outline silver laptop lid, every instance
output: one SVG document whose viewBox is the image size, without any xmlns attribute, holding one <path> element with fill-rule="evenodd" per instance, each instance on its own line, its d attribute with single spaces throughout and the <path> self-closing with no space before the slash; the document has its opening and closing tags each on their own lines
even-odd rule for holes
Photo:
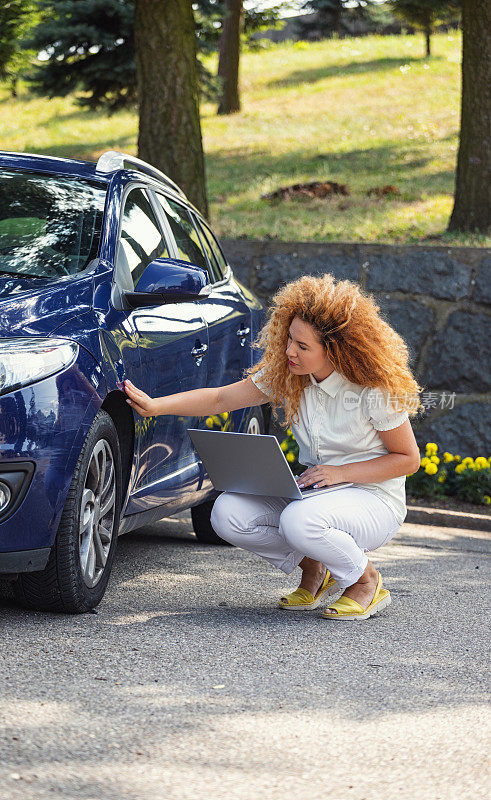
<svg viewBox="0 0 491 800">
<path fill-rule="evenodd" d="M 276 437 L 271 435 L 216 431 L 188 428 L 188 432 L 210 478 L 216 490 L 300 499 L 310 495 L 329 491 L 332 487 L 324 487 L 318 490 L 300 490 L 283 452 Z M 348 481 L 335 486 L 351 485 Z"/>
</svg>

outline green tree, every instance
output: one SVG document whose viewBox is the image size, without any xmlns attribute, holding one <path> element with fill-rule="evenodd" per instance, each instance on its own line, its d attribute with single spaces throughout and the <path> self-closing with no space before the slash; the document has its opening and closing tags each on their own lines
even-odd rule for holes
<svg viewBox="0 0 491 800">
<path fill-rule="evenodd" d="M 33 22 L 34 6 L 32 0 L 9 0 L 0 4 L 0 80 L 9 81 L 12 95 L 16 97 L 16 86 L 19 73 L 29 64 L 29 55 L 22 47 L 22 42 Z"/>
<path fill-rule="evenodd" d="M 356 17 L 363 18 L 368 11 L 371 0 L 306 0 L 302 7 L 308 11 L 315 12 L 315 19 L 306 19 L 301 23 L 305 31 L 319 31 L 322 35 L 329 36 L 334 32 L 341 36 L 346 31 L 345 22 L 345 15 L 349 12 L 352 17 Z"/>
<path fill-rule="evenodd" d="M 221 95 L 217 114 L 229 114 L 240 110 L 239 83 L 240 39 L 244 21 L 243 4 L 242 0 L 225 0 L 226 12 L 223 18 L 219 54 L 218 76 L 221 81 Z"/>
<path fill-rule="evenodd" d="M 32 88 L 38 93 L 50 97 L 82 92 L 77 101 L 80 105 L 114 111 L 120 108 L 135 105 L 137 101 L 137 85 L 133 33 L 135 0 L 38 0 L 40 18 L 30 37 L 29 46 L 42 55 L 42 59 L 31 73 Z M 200 0 L 196 3 L 198 50 L 205 54 L 218 45 L 223 10 L 221 0 Z M 210 100 L 218 97 L 218 80 L 198 61 L 200 92 Z"/>
<path fill-rule="evenodd" d="M 222 0 L 215 5 L 222 8 L 222 17 L 221 34 L 219 44 L 219 55 L 218 76 L 220 80 L 220 97 L 217 114 L 230 114 L 240 110 L 239 73 L 241 43 L 243 39 L 250 44 L 254 32 L 279 25 L 281 6 L 276 6 L 265 9 L 254 7 L 244 10 L 243 0 Z"/>
<path fill-rule="evenodd" d="M 476 231 L 488 234 L 491 229 L 491 7 L 488 0 L 462 0 L 462 18 L 463 40 L 462 72 L 461 120 L 460 141 L 457 163 L 454 207 L 449 224 L 449 230 Z"/>
<path fill-rule="evenodd" d="M 136 84 L 133 35 L 134 0 L 37 0 L 41 16 L 38 24 L 33 31 L 28 45 L 41 54 L 43 59 L 31 75 L 32 85 L 37 93 L 51 97 L 82 91 L 84 95 L 78 98 L 79 104 L 93 108 L 102 106 L 111 111 L 136 103 Z"/>
<path fill-rule="evenodd" d="M 207 205 L 204 162 L 199 111 L 198 77 L 195 24 L 191 0 L 136 0 L 134 33 L 139 109 L 138 153 L 140 157 L 162 170 L 180 185 L 194 204 L 207 216 Z"/>
<path fill-rule="evenodd" d="M 427 58 L 431 55 L 431 35 L 436 25 L 443 22 L 447 22 L 455 20 L 459 15 L 461 5 L 460 0 L 391 0 L 388 4 L 394 13 L 401 19 L 410 25 L 423 30 L 425 37 Z"/>
</svg>

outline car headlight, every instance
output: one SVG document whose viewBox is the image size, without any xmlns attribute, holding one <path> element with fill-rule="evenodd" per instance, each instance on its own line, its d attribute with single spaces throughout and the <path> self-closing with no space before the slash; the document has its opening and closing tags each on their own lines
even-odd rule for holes
<svg viewBox="0 0 491 800">
<path fill-rule="evenodd" d="M 55 374 L 70 366 L 76 359 L 78 352 L 78 344 L 70 340 L 59 338 L 32 338 L 17 339 L 0 339 L 0 395 L 7 393 Z"/>
</svg>

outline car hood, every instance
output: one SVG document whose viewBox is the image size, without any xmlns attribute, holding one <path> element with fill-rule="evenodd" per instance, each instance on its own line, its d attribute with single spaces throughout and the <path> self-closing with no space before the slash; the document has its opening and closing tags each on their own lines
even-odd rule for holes
<svg viewBox="0 0 491 800">
<path fill-rule="evenodd" d="M 49 335 L 70 319 L 86 312 L 92 307 L 93 293 L 93 275 L 77 276 L 68 276 L 60 278 L 28 278 L 0 275 L 0 338 L 45 335 Z"/>
</svg>

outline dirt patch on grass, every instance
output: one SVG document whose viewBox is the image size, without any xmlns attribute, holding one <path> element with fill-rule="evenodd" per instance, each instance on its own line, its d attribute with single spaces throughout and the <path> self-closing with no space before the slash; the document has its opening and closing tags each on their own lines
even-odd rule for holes
<svg viewBox="0 0 491 800">
<path fill-rule="evenodd" d="M 366 191 L 366 195 L 370 197 L 374 197 L 379 198 L 397 196 L 401 194 L 399 190 L 396 186 L 392 185 L 387 185 L 380 187 L 371 187 Z"/>
<path fill-rule="evenodd" d="M 312 181 L 314 182 L 299 183 L 277 189 L 274 192 L 262 195 L 261 199 L 273 201 L 276 200 L 287 201 L 296 197 L 323 198 L 335 195 L 349 196 L 350 191 L 347 185 L 329 181 Z"/>
</svg>

